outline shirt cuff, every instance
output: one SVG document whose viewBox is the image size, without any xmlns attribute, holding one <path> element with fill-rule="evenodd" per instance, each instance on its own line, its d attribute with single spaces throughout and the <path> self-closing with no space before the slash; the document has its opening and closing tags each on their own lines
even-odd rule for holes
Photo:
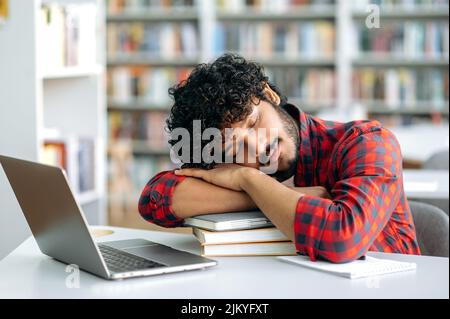
<svg viewBox="0 0 450 319">
<path fill-rule="evenodd" d="M 328 213 L 329 206 L 333 202 L 330 200 L 308 195 L 304 195 L 297 201 L 296 212 L 294 223 L 295 245 L 297 250 L 300 254 L 307 255 L 312 261 L 316 261 L 319 253 L 320 244 Z"/>
<path fill-rule="evenodd" d="M 154 193 L 151 194 L 150 197 L 151 204 L 157 207 L 161 207 L 161 209 L 156 209 L 153 217 L 155 221 L 164 221 L 164 224 L 171 224 L 169 226 L 175 227 L 178 226 L 182 226 L 184 222 L 184 219 L 178 217 L 175 213 L 173 209 L 172 201 L 173 197 L 173 193 L 176 186 L 185 179 L 185 176 L 176 176 L 173 172 L 169 172 L 162 177 L 166 181 L 163 181 L 165 187 L 162 197 L 157 190 L 153 190 Z"/>
</svg>

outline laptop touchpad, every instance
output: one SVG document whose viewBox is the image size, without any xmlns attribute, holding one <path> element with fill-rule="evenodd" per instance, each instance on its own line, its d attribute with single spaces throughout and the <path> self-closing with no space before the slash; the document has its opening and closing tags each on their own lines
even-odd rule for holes
<svg viewBox="0 0 450 319">
<path fill-rule="evenodd" d="M 125 251 L 134 255 L 138 256 L 170 266 L 185 265 L 187 264 L 204 262 L 205 260 L 201 257 L 185 252 L 173 249 L 169 247 L 162 245 L 152 245 L 150 246 L 143 246 L 134 248 L 122 249 Z"/>
</svg>

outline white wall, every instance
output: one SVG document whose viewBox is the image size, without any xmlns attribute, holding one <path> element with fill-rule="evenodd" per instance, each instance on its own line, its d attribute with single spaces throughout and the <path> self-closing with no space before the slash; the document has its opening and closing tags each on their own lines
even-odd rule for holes
<svg viewBox="0 0 450 319">
<path fill-rule="evenodd" d="M 37 119 L 40 117 L 32 113 L 40 111 L 36 103 L 40 89 L 37 84 L 35 67 L 36 67 L 35 55 L 29 52 L 35 52 L 35 16 L 37 1 L 23 0 L 9 1 L 10 7 L 10 16 L 5 25 L 0 26 L 0 154 L 32 160 L 37 160 L 38 155 L 37 140 Z M 0 169 L 0 260 L 30 235 L 30 231 L 23 215 L 10 186 L 2 169 Z"/>
</svg>

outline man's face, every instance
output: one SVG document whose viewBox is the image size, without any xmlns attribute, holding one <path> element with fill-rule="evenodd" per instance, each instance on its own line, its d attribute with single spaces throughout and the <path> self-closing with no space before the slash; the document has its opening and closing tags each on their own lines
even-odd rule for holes
<svg viewBox="0 0 450 319">
<path fill-rule="evenodd" d="M 240 144 L 241 148 L 236 147 L 227 150 L 227 154 L 232 153 L 235 158 L 239 158 L 237 163 L 244 166 L 262 169 L 271 165 L 276 165 L 276 173 L 270 175 L 276 178 L 280 181 L 284 181 L 294 175 L 299 155 L 299 132 L 298 126 L 290 115 L 280 107 L 265 101 L 261 101 L 258 105 L 253 105 L 253 111 L 246 119 L 240 122 L 232 124 L 231 127 L 236 133 L 235 143 Z M 255 154 L 256 158 L 249 157 L 248 153 Z"/>
</svg>

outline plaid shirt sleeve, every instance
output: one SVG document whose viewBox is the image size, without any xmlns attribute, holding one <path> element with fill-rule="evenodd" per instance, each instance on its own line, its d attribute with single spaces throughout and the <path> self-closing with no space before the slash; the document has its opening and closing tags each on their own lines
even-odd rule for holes
<svg viewBox="0 0 450 319">
<path fill-rule="evenodd" d="M 392 133 L 382 127 L 372 128 L 364 132 L 360 129 L 355 129 L 338 148 L 334 170 L 339 178 L 331 190 L 332 200 L 324 199 L 307 195 L 299 199 L 296 209 L 296 215 L 294 225 L 296 247 L 299 253 L 308 255 L 312 261 L 320 258 L 337 263 L 343 263 L 358 259 L 366 254 L 375 239 L 386 225 L 400 197 L 402 186 L 402 166 L 400 147 Z"/>
<path fill-rule="evenodd" d="M 144 188 L 139 201 L 138 208 L 140 214 L 145 220 L 161 226 L 169 228 L 174 227 L 178 227 L 183 225 L 183 219 L 178 218 L 175 214 L 172 208 L 172 197 L 175 186 L 186 178 L 183 176 L 176 176 L 173 171 L 165 171 L 158 174 L 150 180 Z"/>
</svg>

